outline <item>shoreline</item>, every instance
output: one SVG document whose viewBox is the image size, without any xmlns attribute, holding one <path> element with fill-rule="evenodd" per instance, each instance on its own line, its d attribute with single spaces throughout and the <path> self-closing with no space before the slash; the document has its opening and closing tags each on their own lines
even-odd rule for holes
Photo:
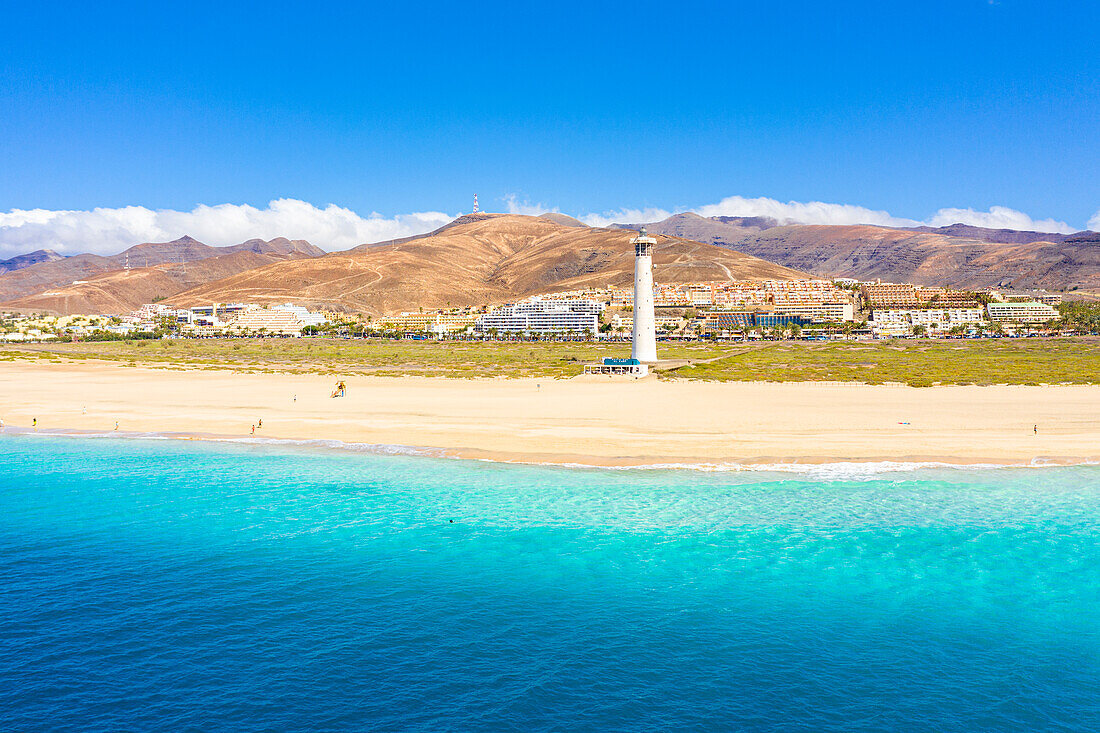
<svg viewBox="0 0 1100 733">
<path fill-rule="evenodd" d="M 1100 462 L 1100 385 L 915 387 L 805 382 L 727 382 L 637 380 L 349 377 L 347 397 L 329 398 L 335 376 L 154 369 L 99 362 L 75 364 L 0 364 L 0 416 L 13 432 L 28 429 L 36 416 L 40 433 L 111 434 L 117 420 L 120 435 L 243 442 L 277 442 L 336 446 L 512 464 L 622 468 L 653 467 L 734 470 L 750 466 L 812 466 L 829 464 L 1066 465 Z"/>
<path fill-rule="evenodd" d="M 940 468 L 961 470 L 1030 469 L 1062 468 L 1080 466 L 1100 466 L 1100 460 L 1038 456 L 1025 462 L 990 459 L 961 460 L 943 456 L 902 456 L 892 461 L 854 458 L 801 460 L 796 458 L 757 457 L 735 462 L 725 461 L 678 459 L 665 461 L 660 459 L 598 460 L 588 456 L 567 456 L 541 457 L 537 455 L 487 454 L 408 445 L 352 443 L 322 439 L 298 439 L 202 434 L 96 431 L 59 428 L 38 431 L 22 426 L 5 425 L 0 431 L 0 440 L 6 435 L 25 437 L 168 441 L 178 441 L 306 450 L 377 456 L 397 456 L 465 461 L 516 466 L 550 467 L 567 469 L 700 471 L 705 472 L 763 472 L 810 473 L 816 470 L 843 467 L 878 473 Z"/>
</svg>

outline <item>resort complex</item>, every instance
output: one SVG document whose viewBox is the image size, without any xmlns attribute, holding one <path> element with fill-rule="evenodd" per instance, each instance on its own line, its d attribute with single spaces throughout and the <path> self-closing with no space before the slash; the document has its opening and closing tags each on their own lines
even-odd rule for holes
<svg viewBox="0 0 1100 733">
<path fill-rule="evenodd" d="M 47 314 L 7 313 L 0 322 L 0 340 L 21 341 L 153 333 L 195 337 L 272 336 L 295 337 L 320 333 L 367 334 L 431 338 L 611 340 L 662 339 L 729 339 L 839 335 L 884 338 L 923 336 L 1008 334 L 1073 330 L 1062 323 L 1060 293 L 1005 293 L 992 290 L 973 292 L 890 283 L 816 279 L 806 280 L 724 281 L 648 285 L 644 255 L 637 256 L 641 276 L 633 289 L 595 288 L 545 294 L 511 303 L 452 309 L 406 311 L 388 315 L 357 314 L 334 308 L 313 310 L 297 304 L 213 303 L 184 309 L 153 302 L 127 314 L 85 314 L 57 316 Z M 645 347 L 642 361 L 652 361 L 652 351 Z M 646 315 L 639 325 L 639 311 Z"/>
</svg>

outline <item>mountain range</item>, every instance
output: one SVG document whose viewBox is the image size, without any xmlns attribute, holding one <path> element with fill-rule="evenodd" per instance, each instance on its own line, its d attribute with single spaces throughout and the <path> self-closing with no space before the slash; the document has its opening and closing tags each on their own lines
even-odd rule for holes
<svg viewBox="0 0 1100 733">
<path fill-rule="evenodd" d="M 187 236 L 169 242 L 138 244 L 116 255 L 108 256 L 85 254 L 45 260 L 0 275 L 0 303 L 10 308 L 40 310 L 64 313 L 113 313 L 129 311 L 156 297 L 166 297 L 206 282 L 284 259 L 321 256 L 324 251 L 304 241 L 279 238 L 268 241 L 257 239 L 226 247 L 211 247 Z"/>
<path fill-rule="evenodd" d="M 983 228 L 959 224 L 943 227 L 895 228 L 867 225 L 782 225 L 769 218 L 703 217 L 693 213 L 682 213 L 658 222 L 645 224 L 650 231 L 692 239 L 732 249 L 823 277 L 840 277 L 954 287 L 962 289 L 1001 288 L 1100 291 L 1100 233 L 1088 232 L 1066 235 Z M 641 224 L 615 225 L 632 230 Z"/>
<path fill-rule="evenodd" d="M 64 257 L 47 249 L 0 261 L 0 308 L 40 311 L 122 313 L 155 299 L 183 306 L 213 302 L 287 302 L 378 314 L 396 311 L 500 303 L 542 293 L 605 286 L 630 286 L 634 259 L 627 232 L 642 225 L 623 223 L 597 229 L 560 213 L 531 216 L 481 213 L 463 216 L 428 234 L 372 243 L 329 254 L 303 240 L 254 239 L 227 247 L 211 247 L 187 236 L 168 242 L 139 244 L 111 257 L 87 254 Z M 786 225 L 766 217 L 704 217 L 687 212 L 645 225 L 656 238 L 655 277 L 659 283 L 735 279 L 788 279 L 806 277 L 848 277 L 972 289 L 989 287 L 1069 290 L 1087 296 L 1100 294 L 1100 234 L 1092 231 L 1066 235 L 966 226 L 896 228 L 866 225 Z"/>
<path fill-rule="evenodd" d="M 42 249 L 36 251 L 15 256 L 9 259 L 4 260 L 0 260 L 0 274 L 3 274 L 35 265 L 44 262 L 48 262 L 63 259 L 65 257 L 49 249 Z"/>
<path fill-rule="evenodd" d="M 176 295 L 168 301 L 182 306 L 231 301 L 270 303 L 289 301 L 314 306 L 331 305 L 374 314 L 410 310 L 501 303 L 543 293 L 593 287 L 632 285 L 634 258 L 630 237 L 621 231 L 589 227 L 562 215 L 530 216 L 480 213 L 464 216 L 426 236 L 362 245 L 347 251 L 293 263 L 281 262 L 238 274 Z M 654 267 L 662 282 L 686 282 L 723 279 L 798 279 L 807 274 L 731 250 L 671 236 L 659 236 L 654 253 Z"/>
</svg>

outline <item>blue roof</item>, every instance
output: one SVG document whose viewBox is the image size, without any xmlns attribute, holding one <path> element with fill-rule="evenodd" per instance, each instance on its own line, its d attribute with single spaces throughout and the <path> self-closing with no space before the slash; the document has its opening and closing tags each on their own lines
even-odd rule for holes
<svg viewBox="0 0 1100 733">
<path fill-rule="evenodd" d="M 603 365 L 617 365 L 626 366 L 639 365 L 641 361 L 631 358 L 616 358 L 607 357 L 603 358 Z"/>
</svg>

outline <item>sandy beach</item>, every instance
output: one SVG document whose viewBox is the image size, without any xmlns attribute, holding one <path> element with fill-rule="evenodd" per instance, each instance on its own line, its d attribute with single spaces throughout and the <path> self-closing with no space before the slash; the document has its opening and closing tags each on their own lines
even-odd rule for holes
<svg viewBox="0 0 1100 733">
<path fill-rule="evenodd" d="M 663 463 L 759 463 L 857 461 L 941 461 L 959 463 L 1079 462 L 1100 460 L 1100 386 L 903 387 L 812 383 L 712 383 L 692 381 L 617 381 L 582 378 L 567 380 L 477 380 L 363 377 L 349 379 L 346 398 L 329 398 L 336 377 L 133 368 L 107 363 L 36 365 L 9 363 L 0 365 L 0 416 L 9 428 L 29 428 L 37 417 L 39 430 L 113 431 L 117 420 L 120 433 L 152 432 L 189 436 L 251 437 L 253 424 L 263 421 L 255 436 L 268 439 L 321 440 L 434 448 L 453 456 L 513 461 L 623 465 Z"/>
</svg>

